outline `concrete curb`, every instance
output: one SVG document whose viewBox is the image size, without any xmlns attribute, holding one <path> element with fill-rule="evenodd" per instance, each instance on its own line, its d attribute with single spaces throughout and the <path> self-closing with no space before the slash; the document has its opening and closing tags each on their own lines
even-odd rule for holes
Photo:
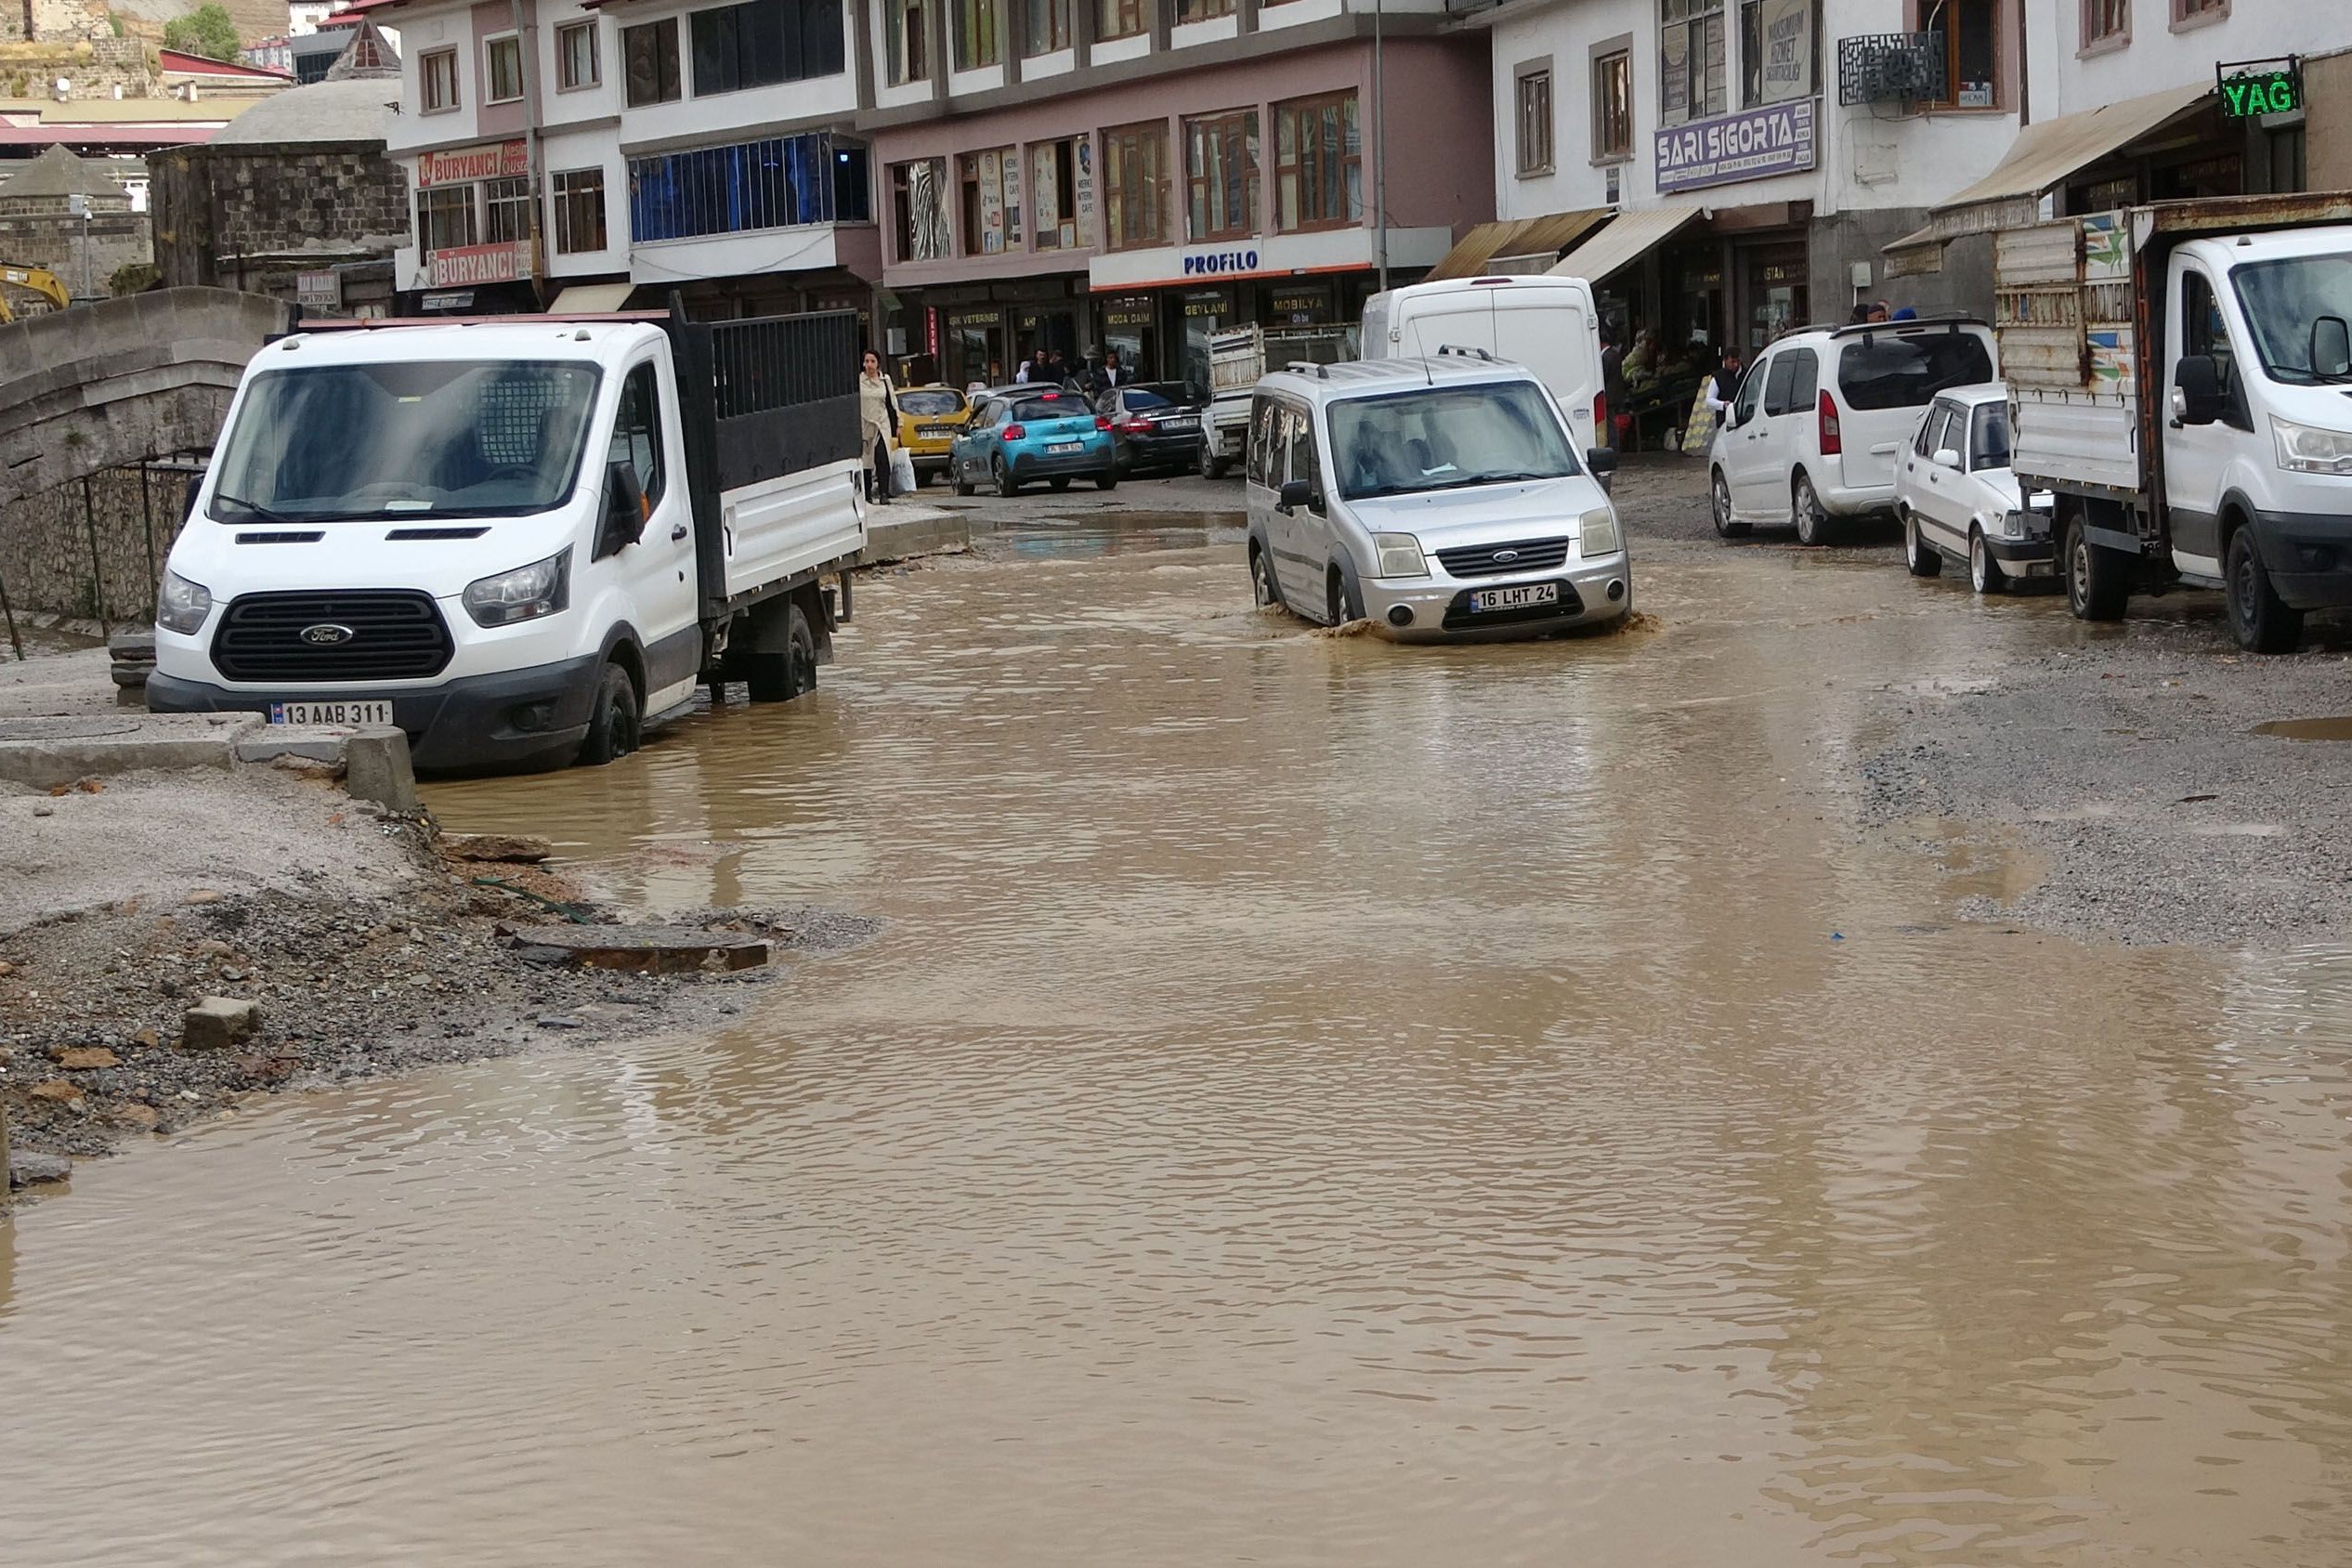
<svg viewBox="0 0 2352 1568">
<path fill-rule="evenodd" d="M 967 552 L 970 547 L 969 523 L 962 514 L 901 500 L 868 515 L 869 546 L 856 556 L 853 565 L 862 567 L 888 564 L 930 555 Z"/>
<path fill-rule="evenodd" d="M 355 729 L 269 725 L 255 713 L 130 714 L 0 719 L 0 777 L 39 789 L 56 789 L 84 778 L 145 771 L 291 764 L 341 773 L 346 793 L 399 813 L 415 813 L 420 807 L 405 732 L 387 726 Z"/>
</svg>

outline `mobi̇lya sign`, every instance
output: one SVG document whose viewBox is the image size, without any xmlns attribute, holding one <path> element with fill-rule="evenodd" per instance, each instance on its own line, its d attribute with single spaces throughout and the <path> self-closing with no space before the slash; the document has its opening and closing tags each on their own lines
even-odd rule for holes
<svg viewBox="0 0 2352 1568">
<path fill-rule="evenodd" d="M 1815 167 L 1815 101 L 1808 98 L 1660 130 L 1655 135 L 1656 186 L 1661 192 L 1673 192 L 1776 175 L 1806 171 Z"/>
</svg>

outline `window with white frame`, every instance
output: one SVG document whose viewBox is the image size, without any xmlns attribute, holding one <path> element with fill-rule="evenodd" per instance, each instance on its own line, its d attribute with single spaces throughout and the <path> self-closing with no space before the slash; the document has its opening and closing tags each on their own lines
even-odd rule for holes
<svg viewBox="0 0 2352 1568">
<path fill-rule="evenodd" d="M 884 9 L 885 59 L 888 81 L 894 85 L 929 80 L 931 65 L 925 0 L 886 0 Z"/>
<path fill-rule="evenodd" d="M 485 217 L 485 241 L 493 243 L 516 243 L 527 240 L 530 233 L 530 199 L 529 179 L 522 177 L 509 177 L 482 182 Z"/>
<path fill-rule="evenodd" d="M 1659 120 L 1667 125 L 1721 114 L 1728 108 L 1724 0 L 1661 0 Z"/>
<path fill-rule="evenodd" d="M 552 175 L 555 251 L 569 254 L 601 251 L 607 246 L 604 171 L 601 167 L 556 172 Z"/>
<path fill-rule="evenodd" d="M 417 231 L 421 246 L 427 254 L 471 246 L 478 242 L 475 186 L 469 183 L 428 188 L 417 191 Z"/>
<path fill-rule="evenodd" d="M 1810 97 L 1815 90 L 1815 49 L 1817 0 L 1740 0 L 1740 15 L 1743 106 L 1751 108 Z"/>
<path fill-rule="evenodd" d="M 596 22 L 592 20 L 565 24 L 556 30 L 557 90 L 574 90 L 597 85 L 600 81 L 600 61 Z"/>
<path fill-rule="evenodd" d="M 419 57 L 420 99 L 422 113 L 449 112 L 458 108 L 461 102 L 456 52 L 453 48 L 423 52 Z"/>
<path fill-rule="evenodd" d="M 519 37 L 514 33 L 488 39 L 485 43 L 485 98 L 490 104 L 519 100 L 524 94 L 522 48 Z"/>
<path fill-rule="evenodd" d="M 1548 61 L 1536 65 L 1521 65 L 1516 77 L 1516 170 L 1521 176 L 1550 173 L 1554 166 L 1553 75 Z"/>
</svg>

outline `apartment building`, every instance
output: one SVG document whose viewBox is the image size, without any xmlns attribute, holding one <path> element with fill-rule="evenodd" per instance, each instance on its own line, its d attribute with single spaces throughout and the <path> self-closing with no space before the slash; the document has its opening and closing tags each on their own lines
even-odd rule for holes
<svg viewBox="0 0 2352 1568">
<path fill-rule="evenodd" d="M 1485 39 L 1453 28 L 1439 0 L 372 0 L 397 12 L 407 46 L 391 153 L 411 173 L 416 233 L 395 265 L 414 307 L 468 312 L 642 302 L 677 288 L 701 315 L 847 307 L 912 374 L 995 380 L 1040 346 L 1075 359 L 1114 346 L 1151 373 L 1182 376 L 1218 324 L 1352 320 L 1380 275 L 1417 277 L 1493 209 Z"/>
<path fill-rule="evenodd" d="M 2350 87 L 2341 59 L 2310 59 L 2352 46 L 2352 9 L 2240 0 L 1508 0 L 1480 8 L 1472 3 L 1463 25 L 1490 33 L 1498 219 L 1440 264 L 1442 272 L 1567 264 L 1597 281 L 1616 320 L 1677 347 L 1697 341 L 1750 353 L 1791 324 L 1845 318 L 1861 300 L 1990 313 L 1992 230 L 2040 215 L 2167 196 L 2352 184 L 2320 101 Z M 2302 87 L 2291 111 L 2247 115 L 2223 104 L 2215 71 L 2284 69 L 2291 55 Z"/>
</svg>

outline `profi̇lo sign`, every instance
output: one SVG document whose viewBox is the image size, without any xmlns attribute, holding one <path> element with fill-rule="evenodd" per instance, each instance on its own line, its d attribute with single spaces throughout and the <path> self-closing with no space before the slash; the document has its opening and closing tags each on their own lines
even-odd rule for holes
<svg viewBox="0 0 2352 1568">
<path fill-rule="evenodd" d="M 1230 276 L 1254 273 L 1261 268 L 1261 253 L 1256 247 L 1243 249 L 1188 253 L 1183 256 L 1182 273 L 1184 278 Z"/>
<path fill-rule="evenodd" d="M 2217 87 L 2225 118 L 2242 119 L 2293 112 L 2304 108 L 2299 59 L 2291 56 L 2283 60 L 2225 62 L 2216 66 Z"/>
</svg>

